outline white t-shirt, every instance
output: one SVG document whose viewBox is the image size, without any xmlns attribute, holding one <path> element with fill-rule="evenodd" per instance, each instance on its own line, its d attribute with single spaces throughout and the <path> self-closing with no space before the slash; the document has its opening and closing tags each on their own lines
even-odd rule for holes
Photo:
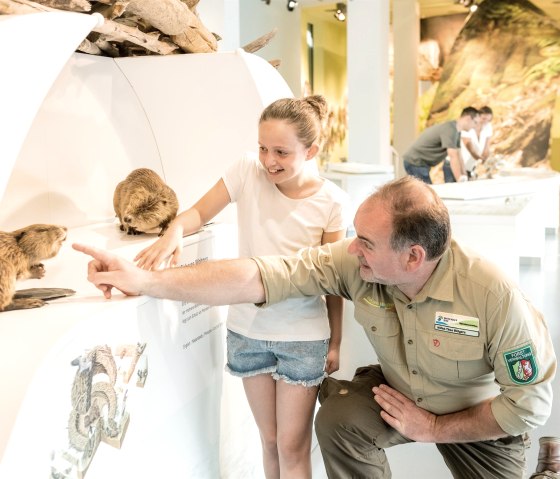
<svg viewBox="0 0 560 479">
<path fill-rule="evenodd" d="M 480 136 L 477 136 L 475 129 L 461 132 L 461 138 L 469 138 L 476 151 L 480 154 L 483 152 L 488 140 L 492 135 L 493 131 L 491 123 L 488 123 L 481 129 Z M 461 139 L 461 154 L 467 171 L 471 171 L 475 168 L 476 160 L 472 156 L 466 147 L 463 141 Z"/>
<path fill-rule="evenodd" d="M 320 245 L 323 232 L 335 232 L 347 228 L 351 220 L 350 202 L 348 195 L 331 181 L 324 179 L 322 187 L 312 196 L 302 199 L 291 199 L 282 194 L 276 186 L 267 179 L 265 171 L 257 158 L 244 157 L 228 169 L 222 178 L 232 201 L 237 203 L 239 247 L 239 257 L 246 257 L 268 255 L 292 255 L 304 247 Z M 293 298 L 267 308 L 258 308 L 252 304 L 233 305 L 229 307 L 227 326 L 230 330 L 254 339 L 284 341 L 322 340 L 331 337 L 324 297 L 308 297 L 304 298 Z"/>
</svg>

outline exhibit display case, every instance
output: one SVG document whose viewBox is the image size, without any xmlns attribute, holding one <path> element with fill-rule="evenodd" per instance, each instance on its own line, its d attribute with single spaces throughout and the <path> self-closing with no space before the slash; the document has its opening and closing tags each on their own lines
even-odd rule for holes
<svg viewBox="0 0 560 479">
<path fill-rule="evenodd" d="M 220 476 L 220 442 L 234 437 L 228 417 L 222 415 L 225 320 L 226 308 L 118 294 L 108 301 L 86 279 L 88 257 L 72 250 L 71 243 L 79 242 L 107 249 L 129 259 L 157 238 L 156 234 L 129 236 L 120 231 L 112 203 L 114 189 L 134 168 L 151 168 L 176 192 L 182 211 L 215 183 L 227 166 L 248 151 L 256 150 L 258 118 L 263 108 L 275 99 L 293 95 L 284 80 L 268 62 L 242 51 L 207 54 L 116 58 L 96 57 L 72 52 L 99 19 L 83 14 L 38 13 L 0 19 L 0 39 L 18 33 L 18 55 L 0 51 L 1 70 L 10 72 L 9 79 L 3 78 L 0 103 L 12 106 L 0 110 L 3 131 L 0 196 L 0 230 L 12 231 L 34 223 L 58 224 L 69 228 L 66 241 L 56 256 L 45 261 L 45 277 L 18 282 L 17 288 L 66 288 L 76 293 L 50 301 L 41 308 L 0 312 L 0 373 L 7 387 L 0 401 L 0 477 L 102 478 L 107 477 L 190 477 L 213 478 Z M 236 255 L 235 209 L 228 207 L 210 226 L 184 239 L 183 264 Z M 34 67 L 33 88 L 41 94 L 29 94 L 29 76 Z M 40 25 L 51 33 L 41 38 Z M 246 400 L 229 396 L 228 401 Z"/>
</svg>

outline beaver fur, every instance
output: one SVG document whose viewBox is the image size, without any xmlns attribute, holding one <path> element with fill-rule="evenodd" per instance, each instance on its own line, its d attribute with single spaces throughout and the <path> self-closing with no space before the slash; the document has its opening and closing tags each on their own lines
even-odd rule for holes
<svg viewBox="0 0 560 479">
<path fill-rule="evenodd" d="M 45 269 L 41 261 L 56 256 L 67 236 L 67 228 L 63 226 L 47 224 L 33 224 L 11 232 L 0 232 L 0 311 L 6 311 L 16 309 L 28 309 L 42 306 L 44 301 L 37 298 L 22 298 L 14 299 L 16 281 L 31 278 L 41 279 L 45 274 Z"/>
<path fill-rule="evenodd" d="M 179 204 L 175 192 L 163 182 L 159 175 L 152 170 L 145 168 L 134 169 L 123 181 L 116 186 L 113 199 L 114 210 L 120 222 L 120 229 L 130 235 L 145 233 L 158 232 L 159 236 L 163 235 L 169 224 L 176 217 Z"/>
</svg>

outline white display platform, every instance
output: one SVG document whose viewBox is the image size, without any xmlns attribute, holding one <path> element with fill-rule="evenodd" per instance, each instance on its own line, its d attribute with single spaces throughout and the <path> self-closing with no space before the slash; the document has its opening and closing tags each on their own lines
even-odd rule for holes
<svg viewBox="0 0 560 479">
<path fill-rule="evenodd" d="M 519 277 L 519 262 L 527 258 L 541 262 L 544 256 L 545 236 L 548 229 L 558 230 L 559 212 L 558 206 L 559 196 L 560 175 L 552 172 L 534 174 L 520 173 L 484 180 L 480 180 L 462 183 L 450 183 L 433 185 L 434 189 L 444 201 L 450 212 L 453 237 L 465 245 L 477 251 L 498 265 L 516 282 Z"/>
</svg>

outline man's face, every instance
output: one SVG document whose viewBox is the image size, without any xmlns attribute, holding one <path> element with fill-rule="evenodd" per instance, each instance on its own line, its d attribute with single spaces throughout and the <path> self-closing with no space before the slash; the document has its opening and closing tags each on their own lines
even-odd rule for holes
<svg viewBox="0 0 560 479">
<path fill-rule="evenodd" d="M 375 282 L 388 285 L 398 285 L 401 281 L 405 272 L 406 254 L 401 252 L 395 252 L 390 245 L 390 237 L 392 229 L 390 214 L 382 207 L 378 200 L 373 203 L 361 206 L 356 214 L 354 224 L 357 236 L 348 247 L 348 252 L 358 257 L 360 264 L 360 275 L 363 280 L 369 282 Z"/>
<path fill-rule="evenodd" d="M 465 116 L 461 118 L 460 126 L 460 130 L 464 131 L 468 131 L 474 128 L 475 128 L 476 122 L 480 120 L 480 116 L 478 115 L 473 116 L 475 117 L 468 116 L 470 115 L 465 115 Z"/>
</svg>

